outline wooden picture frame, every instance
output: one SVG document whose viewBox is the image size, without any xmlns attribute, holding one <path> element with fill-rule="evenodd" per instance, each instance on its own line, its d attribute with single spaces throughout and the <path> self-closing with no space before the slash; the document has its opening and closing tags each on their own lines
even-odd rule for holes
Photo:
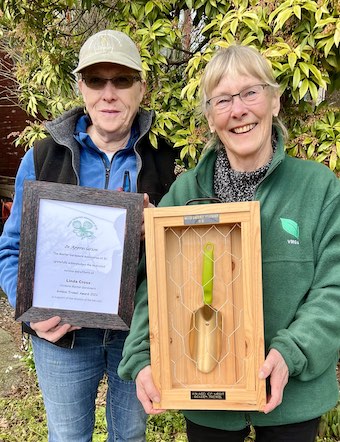
<svg viewBox="0 0 340 442">
<path fill-rule="evenodd" d="M 37 181 L 26 181 L 24 185 L 16 306 L 15 320 L 26 322 L 37 322 L 57 315 L 61 317 L 61 322 L 83 327 L 128 330 L 132 318 L 138 266 L 143 206 L 143 195 L 63 184 Z"/>
<path fill-rule="evenodd" d="M 147 281 L 148 285 L 151 364 L 154 381 L 161 394 L 161 403 L 154 403 L 154 408 L 173 409 L 258 410 L 263 410 L 266 402 L 265 381 L 258 378 L 258 371 L 264 361 L 264 348 L 260 211 L 259 202 L 242 202 L 238 203 L 203 204 L 177 207 L 145 209 Z"/>
</svg>

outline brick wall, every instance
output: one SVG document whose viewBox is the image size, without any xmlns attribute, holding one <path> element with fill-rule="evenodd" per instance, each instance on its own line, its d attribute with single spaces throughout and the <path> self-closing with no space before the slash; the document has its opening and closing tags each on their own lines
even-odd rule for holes
<svg viewBox="0 0 340 442">
<path fill-rule="evenodd" d="M 27 125 L 26 121 L 29 117 L 13 101 L 13 97 L 9 96 L 8 88 L 11 86 L 11 82 L 7 75 L 10 71 L 11 67 L 11 62 L 4 52 L 0 52 L 0 176 L 8 176 L 13 177 L 16 173 L 21 159 L 24 154 L 23 148 L 14 146 L 15 137 L 10 137 L 10 134 L 14 132 L 21 132 Z"/>
<path fill-rule="evenodd" d="M 8 136 L 13 132 L 22 131 L 26 125 L 27 115 L 17 107 L 4 106 L 3 102 L 0 106 L 0 175 L 5 176 L 15 176 L 21 159 L 24 154 L 23 147 L 14 147 L 14 138 Z"/>
</svg>

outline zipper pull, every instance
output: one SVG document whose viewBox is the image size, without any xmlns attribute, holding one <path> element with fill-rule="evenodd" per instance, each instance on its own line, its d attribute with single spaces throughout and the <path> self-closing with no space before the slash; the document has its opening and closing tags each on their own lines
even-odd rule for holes
<svg viewBox="0 0 340 442">
<path fill-rule="evenodd" d="M 131 184 L 130 173 L 128 170 L 124 172 L 123 185 L 123 191 L 126 192 L 130 192 L 131 190 Z"/>
</svg>

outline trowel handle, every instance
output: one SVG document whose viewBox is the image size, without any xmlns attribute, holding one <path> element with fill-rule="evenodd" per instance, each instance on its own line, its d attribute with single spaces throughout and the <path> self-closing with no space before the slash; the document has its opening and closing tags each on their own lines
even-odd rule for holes
<svg viewBox="0 0 340 442">
<path fill-rule="evenodd" d="M 204 304 L 208 305 L 212 305 L 213 291 L 214 265 L 214 244 L 209 242 L 204 245 L 203 250 L 203 263 L 202 278 L 203 294 Z"/>
</svg>

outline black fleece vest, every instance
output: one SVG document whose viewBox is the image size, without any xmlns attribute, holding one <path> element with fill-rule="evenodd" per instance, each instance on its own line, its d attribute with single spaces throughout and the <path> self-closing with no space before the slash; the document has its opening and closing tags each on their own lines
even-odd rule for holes
<svg viewBox="0 0 340 442">
<path fill-rule="evenodd" d="M 152 148 L 147 136 L 138 142 L 137 149 L 142 159 L 142 167 L 138 179 L 137 188 L 139 193 L 148 193 L 151 203 L 157 205 L 164 194 L 168 191 L 170 186 L 175 179 L 174 167 L 178 152 L 174 149 L 163 139 L 158 139 L 158 149 Z M 72 154 L 70 149 L 55 142 L 50 136 L 35 143 L 34 152 L 34 162 L 36 179 L 42 181 L 55 182 L 65 184 L 78 184 L 75 170 L 79 170 L 79 165 L 75 164 L 73 169 L 72 162 Z M 69 332 L 54 344 L 61 347 L 72 348 L 74 340 L 75 332 Z M 23 323 L 22 326 L 24 332 L 37 336 L 34 330 L 30 328 L 27 324 Z"/>
<path fill-rule="evenodd" d="M 37 180 L 42 181 L 55 182 L 65 184 L 77 184 L 77 179 L 72 166 L 72 156 L 71 151 L 63 146 L 58 145 L 50 136 L 37 142 L 34 149 L 34 162 L 36 178 Z"/>
</svg>

